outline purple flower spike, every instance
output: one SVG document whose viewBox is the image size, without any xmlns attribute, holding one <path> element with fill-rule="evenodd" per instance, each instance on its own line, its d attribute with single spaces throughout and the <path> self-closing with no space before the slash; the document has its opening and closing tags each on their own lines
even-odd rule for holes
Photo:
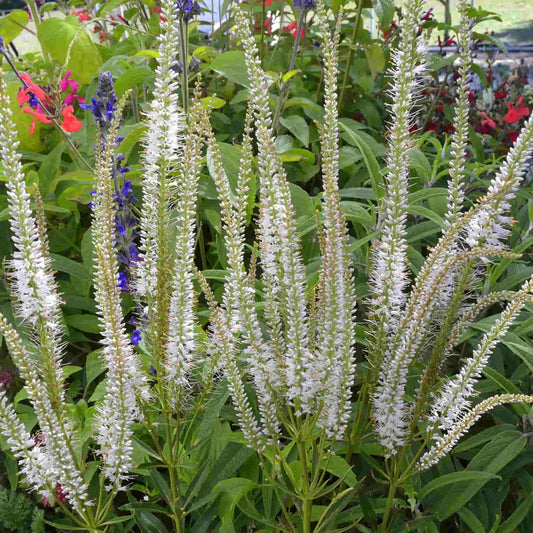
<svg viewBox="0 0 533 533">
<path fill-rule="evenodd" d="M 131 338 L 131 342 L 136 346 L 138 345 L 142 338 L 141 333 L 138 329 L 134 330 L 132 335 Z"/>
<path fill-rule="evenodd" d="M 123 292 L 127 292 L 129 288 L 127 274 L 124 272 L 119 272 L 118 279 L 118 286 Z"/>
<path fill-rule="evenodd" d="M 157 372 L 151 363 L 149 366 L 150 367 L 150 371 L 152 375 L 157 376 Z"/>
</svg>

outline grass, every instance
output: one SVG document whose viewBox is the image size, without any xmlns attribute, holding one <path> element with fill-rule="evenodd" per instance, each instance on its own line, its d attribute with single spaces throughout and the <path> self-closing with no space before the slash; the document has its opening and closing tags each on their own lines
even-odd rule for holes
<svg viewBox="0 0 533 533">
<path fill-rule="evenodd" d="M 494 36 L 508 43 L 517 44 L 533 44 L 533 0 L 474 0 L 474 6 L 483 8 L 486 10 L 494 12 L 501 16 L 503 22 L 493 21 L 489 21 L 478 26 L 478 31 L 483 32 L 488 30 L 490 32 L 494 31 Z M 426 4 L 429 8 L 433 7 L 438 21 L 444 21 L 444 8 L 442 3 L 438 0 L 428 0 Z M 458 0 L 450 0 L 451 8 L 452 25 L 458 22 L 458 15 L 457 8 Z"/>
</svg>

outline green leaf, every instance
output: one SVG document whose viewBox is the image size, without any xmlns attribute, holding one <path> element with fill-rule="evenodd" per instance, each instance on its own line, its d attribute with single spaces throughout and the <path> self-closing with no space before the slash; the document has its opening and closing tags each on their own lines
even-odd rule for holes
<svg viewBox="0 0 533 533">
<path fill-rule="evenodd" d="M 503 344 L 508 348 L 524 362 L 529 369 L 532 374 L 533 372 L 533 347 L 529 344 L 523 341 L 520 337 L 512 335 L 513 339 L 512 341 L 510 340 L 502 340 L 502 344 Z M 511 334 L 507 334 L 506 338 L 510 339 Z"/>
<path fill-rule="evenodd" d="M 226 105 L 226 101 L 223 99 L 218 97 L 212 96 L 208 97 L 207 97 L 200 99 L 200 100 L 204 108 L 208 110 L 215 109 L 219 109 Z"/>
<path fill-rule="evenodd" d="M 123 154 L 127 156 L 131 152 L 133 148 L 143 137 L 147 130 L 147 126 L 141 122 L 135 125 L 135 129 L 128 134 L 127 134 L 125 138 L 120 145 L 118 151 Z"/>
<path fill-rule="evenodd" d="M 63 152 L 63 146 L 60 142 L 46 157 L 40 167 L 38 172 L 39 178 L 39 189 L 43 198 L 47 196 L 51 189 L 52 185 L 56 180 L 56 177 L 60 169 L 61 159 Z"/>
<path fill-rule="evenodd" d="M 472 511 L 465 506 L 458 511 L 458 513 L 462 520 L 472 529 L 473 533 L 485 533 L 485 529 L 483 525 Z"/>
<path fill-rule="evenodd" d="M 519 388 L 497 371 L 491 367 L 487 367 L 482 371 L 483 375 L 495 383 L 497 383 L 505 392 L 513 394 L 524 394 Z M 529 412 L 529 408 L 522 404 L 511 404 L 516 413 L 520 416 L 527 415 Z"/>
<path fill-rule="evenodd" d="M 151 69 L 144 67 L 133 67 L 122 73 L 115 83 L 114 86 L 117 96 L 122 96 L 125 92 L 133 87 L 140 85 L 147 84 L 153 80 L 154 74 Z"/>
<path fill-rule="evenodd" d="M 239 170 L 241 154 L 241 151 L 236 146 L 227 143 L 219 142 L 218 145 L 223 167 L 229 180 L 233 194 L 235 193 Z M 213 176 L 215 171 L 213 163 L 212 154 L 210 150 L 207 151 L 207 165 L 211 176 Z"/>
<path fill-rule="evenodd" d="M 429 181 L 430 177 L 431 179 L 432 171 L 431 166 L 427 158 L 424 153 L 420 150 L 416 148 L 409 149 L 409 155 L 410 167 L 414 169 L 417 173 L 424 181 Z"/>
<path fill-rule="evenodd" d="M 214 58 L 211 64 L 211 69 L 229 79 L 230 80 L 246 87 L 251 86 L 249 84 L 244 52 L 240 51 L 230 51 L 221 54 Z"/>
<path fill-rule="evenodd" d="M 69 326 L 80 330 L 86 332 L 90 333 L 97 334 L 101 332 L 101 328 L 99 324 L 99 320 L 96 315 L 86 314 L 76 314 L 74 315 L 69 315 L 65 316 L 65 320 Z"/>
<path fill-rule="evenodd" d="M 333 474 L 344 481 L 348 485 L 354 489 L 358 484 L 357 478 L 351 466 L 347 463 L 345 459 L 336 455 L 328 457 L 328 458 L 322 466 L 327 471 Z"/>
<path fill-rule="evenodd" d="M 496 533 L 513 533 L 528 515 L 533 505 L 533 494 L 530 494 L 528 498 L 520 505 L 506 521 L 497 528 Z"/>
<path fill-rule="evenodd" d="M 488 428 L 473 436 L 465 440 L 455 447 L 454 452 L 456 454 L 475 448 L 484 444 L 492 440 L 496 436 L 504 431 L 510 430 L 514 430 L 515 426 L 508 424 L 503 424 Z"/>
<path fill-rule="evenodd" d="M 394 0 L 374 0 L 374 8 L 376 12 L 379 21 L 382 28 L 388 29 L 394 17 Z"/>
<path fill-rule="evenodd" d="M 211 470 L 200 490 L 198 496 L 200 498 L 206 496 L 218 483 L 224 479 L 230 478 L 247 459 L 255 453 L 255 451 L 241 444 L 233 442 L 229 442 L 224 449 L 213 465 Z"/>
<path fill-rule="evenodd" d="M 11 41 L 17 37 L 29 22 L 29 16 L 27 12 L 23 10 L 18 9 L 12 11 L 7 15 L 0 18 L 0 35 L 4 40 L 5 44 L 8 45 Z"/>
<path fill-rule="evenodd" d="M 473 126 L 469 126 L 469 139 L 473 148 L 476 158 L 479 163 L 485 163 L 485 156 L 483 143 L 481 138 L 479 134 L 475 132 L 475 130 L 471 127 Z"/>
<path fill-rule="evenodd" d="M 342 201 L 341 206 L 347 220 L 361 224 L 367 228 L 374 226 L 374 221 L 373 217 L 369 214 L 365 205 L 357 202 L 351 201 Z"/>
<path fill-rule="evenodd" d="M 299 186 L 293 183 L 289 183 L 292 205 L 294 206 L 295 214 L 296 218 L 305 217 L 310 215 L 314 216 L 315 210 L 313 201 L 306 191 Z"/>
<path fill-rule="evenodd" d="M 122 516 L 116 517 L 101 524 L 101 525 L 105 526 L 124 522 L 130 520 L 132 517 L 132 515 L 128 515 L 126 516 Z"/>
<path fill-rule="evenodd" d="M 82 370 L 83 370 L 83 368 L 79 366 L 71 365 L 67 365 L 62 367 L 63 377 L 66 378 Z"/>
<path fill-rule="evenodd" d="M 92 281 L 90 273 L 83 265 L 77 262 L 58 254 L 51 254 L 52 268 L 57 271 L 62 272 L 69 274 L 73 277 L 78 278 L 84 281 L 90 282 Z"/>
<path fill-rule="evenodd" d="M 352 143 L 358 148 L 362 155 L 370 177 L 373 192 L 377 198 L 382 198 L 386 192 L 383 177 L 381 174 L 381 170 L 372 151 L 355 129 L 348 126 L 343 122 L 340 122 L 340 127 L 346 134 Z"/>
<path fill-rule="evenodd" d="M 85 367 L 86 381 L 86 386 L 90 385 L 95 379 L 105 371 L 103 364 L 101 363 L 100 356 L 98 351 L 94 351 L 87 356 Z"/>
<path fill-rule="evenodd" d="M 476 455 L 469 464 L 466 471 L 481 471 L 494 474 L 503 468 L 513 459 L 519 454 L 526 444 L 526 439 L 524 439 L 519 431 L 505 431 L 484 446 Z M 435 504 L 434 510 L 441 520 L 444 520 L 460 509 L 477 494 L 480 489 L 486 484 L 488 480 L 481 480 L 467 482 L 448 489 L 448 493 Z"/>
<path fill-rule="evenodd" d="M 307 123 L 304 118 L 298 115 L 292 115 L 285 118 L 280 119 L 281 124 L 291 132 L 297 139 L 301 141 L 303 145 L 307 147 L 309 144 L 309 127 Z"/>
<path fill-rule="evenodd" d="M 99 69 L 102 64 L 102 59 L 97 47 L 89 35 L 77 21 L 76 17 L 67 17 L 67 19 L 49 18 L 43 21 L 38 28 L 39 40 L 44 50 L 48 52 L 51 56 L 68 70 L 72 70 L 72 77 L 81 84 L 88 84 Z"/>
<path fill-rule="evenodd" d="M 385 58 L 383 48 L 380 44 L 368 44 L 364 46 L 364 47 L 369 69 L 371 73 L 372 79 L 376 79 L 376 75 L 384 71 L 385 65 Z"/>
<path fill-rule="evenodd" d="M 470 481 L 488 481 L 492 479 L 502 479 L 498 476 L 489 472 L 464 470 L 444 475 L 431 481 L 423 486 L 423 487 L 418 493 L 418 499 L 421 501 L 434 491 L 452 484 L 459 483 L 464 483 Z"/>
<path fill-rule="evenodd" d="M 321 121 L 324 115 L 324 110 L 320 105 L 313 101 L 307 98 L 301 97 L 294 97 L 289 99 L 285 105 L 285 109 L 295 106 L 301 106 L 308 117 L 314 120 Z"/>
<path fill-rule="evenodd" d="M 4 465 L 6 469 L 11 490 L 16 492 L 18 484 L 18 464 L 16 460 L 9 455 L 6 454 L 3 459 Z"/>
</svg>

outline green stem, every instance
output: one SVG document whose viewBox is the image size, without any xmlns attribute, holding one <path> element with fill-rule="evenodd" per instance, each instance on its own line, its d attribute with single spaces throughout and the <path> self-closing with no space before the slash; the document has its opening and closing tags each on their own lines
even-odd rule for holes
<svg viewBox="0 0 533 533">
<path fill-rule="evenodd" d="M 261 19 L 261 23 L 260 46 L 259 53 L 261 67 L 263 65 L 264 49 L 264 34 L 265 14 L 266 10 L 265 1 L 262 1 Z"/>
<path fill-rule="evenodd" d="M 309 474 L 307 460 L 307 454 L 304 441 L 299 441 L 298 444 L 299 459 L 301 464 L 303 477 L 302 482 L 303 493 L 301 497 L 303 504 L 303 514 L 302 518 L 303 522 L 303 533 L 311 533 L 311 514 L 313 499 L 308 497 L 310 487 Z"/>
<path fill-rule="evenodd" d="M 357 5 L 357 9 L 355 21 L 351 38 L 347 61 L 346 60 L 345 72 L 339 98 L 339 112 L 344 100 L 344 96 L 349 83 L 350 71 L 354 56 L 354 49 L 359 29 L 360 21 L 362 13 L 363 5 L 363 0 L 359 0 Z"/>
<path fill-rule="evenodd" d="M 279 129 L 279 121 L 287 100 L 288 98 L 288 93 L 290 85 L 290 79 L 289 79 L 283 83 L 279 91 L 278 101 L 272 122 L 273 131 L 277 134 Z M 305 9 L 301 9 L 296 32 L 294 47 L 288 72 L 292 72 L 294 69 L 299 47 L 299 44 L 303 27 L 305 23 L 306 13 Z"/>
<path fill-rule="evenodd" d="M 26 0 L 26 2 L 30 11 L 38 34 L 39 32 L 39 28 L 41 24 L 41 19 L 36 5 L 35 0 Z M 43 57 L 46 62 L 50 64 L 50 58 L 48 54 L 43 47 L 40 41 L 40 45 Z"/>
<path fill-rule="evenodd" d="M 386 507 L 382 522 L 380 528 L 380 533 L 386 533 L 389 529 L 389 522 L 390 522 L 393 505 L 393 503 L 397 488 L 397 486 L 394 482 L 390 484 L 389 489 Z"/>
<path fill-rule="evenodd" d="M 181 19 L 179 24 L 180 28 L 180 58 L 182 66 L 182 82 L 181 86 L 182 92 L 182 104 L 185 115 L 187 116 L 188 112 L 189 91 L 188 82 L 188 24 Z"/>
<path fill-rule="evenodd" d="M 364 415 L 367 411 L 368 397 L 368 384 L 364 383 L 359 393 L 357 405 L 360 406 L 355 415 L 352 430 L 349 438 L 349 442 L 347 452 L 345 458 L 346 461 L 349 465 L 350 463 L 359 430 L 360 425 Z"/>
</svg>

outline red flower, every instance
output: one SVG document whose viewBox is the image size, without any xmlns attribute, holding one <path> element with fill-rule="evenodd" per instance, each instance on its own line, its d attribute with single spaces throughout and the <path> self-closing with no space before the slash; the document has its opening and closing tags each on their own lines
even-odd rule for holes
<svg viewBox="0 0 533 533">
<path fill-rule="evenodd" d="M 89 14 L 85 9 L 80 9 L 82 10 L 74 10 L 73 9 L 72 14 L 77 16 L 79 22 L 82 22 L 91 20 L 91 16 Z"/>
<path fill-rule="evenodd" d="M 25 113 L 28 113 L 34 115 L 34 119 L 30 127 L 30 133 L 32 136 L 35 130 L 36 122 L 39 121 L 46 124 L 50 124 L 51 122 L 44 113 L 35 110 L 30 107 L 26 107 L 21 110 Z"/>
<path fill-rule="evenodd" d="M 267 32 L 270 36 L 272 33 L 272 26 L 271 28 L 272 21 L 272 17 L 270 17 L 266 19 L 264 23 L 264 27 L 267 31 Z M 254 27 L 255 30 L 260 30 L 261 28 L 259 24 L 256 24 Z"/>
<path fill-rule="evenodd" d="M 515 130 L 511 129 L 508 134 L 508 142 L 509 140 L 511 144 L 515 142 L 517 139 L 519 135 L 519 130 Z"/>
<path fill-rule="evenodd" d="M 492 129 L 494 129 L 496 128 L 496 124 L 493 119 L 488 116 L 487 115 L 485 112 L 481 112 L 480 114 L 484 119 L 481 123 L 482 126 L 486 126 Z"/>
<path fill-rule="evenodd" d="M 160 6 L 157 6 L 153 7 L 153 12 L 159 14 L 160 21 L 166 24 L 167 20 L 165 17 L 161 16 L 161 11 L 162 11 Z"/>
<path fill-rule="evenodd" d="M 74 109 L 71 104 L 76 100 L 83 103 L 84 99 L 76 95 L 79 85 L 74 79 L 70 78 L 71 71 L 68 71 L 65 77 L 60 80 L 60 89 L 63 94 L 70 89 L 72 90 L 64 97 L 63 101 L 59 101 L 55 98 L 51 98 L 42 88 L 33 82 L 28 74 L 24 73 L 19 74 L 26 87 L 20 89 L 17 98 L 23 113 L 31 114 L 34 118 L 30 127 L 30 134 L 33 135 L 37 121 L 46 124 L 50 124 L 54 120 L 59 120 L 59 116 L 64 118 L 61 124 L 62 129 L 66 132 L 76 132 L 81 129 L 82 124 L 74 115 Z"/>
<path fill-rule="evenodd" d="M 293 37 L 296 38 L 297 28 L 298 25 L 296 21 L 292 21 L 290 25 L 285 28 L 284 27 L 284 31 L 289 32 L 291 32 Z M 300 38 L 304 38 L 305 34 L 305 29 L 302 27 L 300 34 Z"/>
<path fill-rule="evenodd" d="M 503 91 L 497 90 L 494 94 L 495 98 L 500 99 L 504 99 L 509 93 L 509 91 Z"/>
<path fill-rule="evenodd" d="M 31 92 L 42 102 L 46 100 L 47 96 L 43 89 L 39 86 L 32 82 L 31 77 L 25 73 L 20 73 L 20 77 L 26 85 L 28 87 L 22 91 L 26 93 Z M 30 100 L 28 96 L 28 99 L 25 103 Z M 17 98 L 18 100 L 18 95 Z"/>
<path fill-rule="evenodd" d="M 66 132 L 76 132 L 80 130 L 82 126 L 82 122 L 77 119 L 73 114 L 74 110 L 72 106 L 67 106 L 66 108 L 62 109 L 61 114 L 64 118 L 63 122 L 61 125 L 62 129 Z"/>
<path fill-rule="evenodd" d="M 523 117 L 528 116 L 530 112 L 529 108 L 521 105 L 524 97 L 520 97 L 518 101 L 518 105 L 515 109 L 513 103 L 509 103 L 509 109 L 507 113 L 504 118 L 505 121 L 510 124 L 519 121 Z"/>
<path fill-rule="evenodd" d="M 264 2 L 263 2 L 265 6 L 270 6 L 273 2 L 273 0 L 264 0 Z"/>
</svg>

